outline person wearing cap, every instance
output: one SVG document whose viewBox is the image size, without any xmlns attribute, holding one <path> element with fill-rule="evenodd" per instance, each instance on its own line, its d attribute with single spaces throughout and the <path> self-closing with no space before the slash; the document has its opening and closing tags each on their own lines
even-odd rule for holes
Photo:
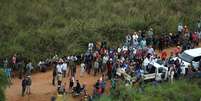
<svg viewBox="0 0 201 101">
<path fill-rule="evenodd" d="M 27 76 L 26 88 L 26 92 L 28 95 L 31 94 L 31 88 L 32 82 L 30 74 L 29 76 Z"/>
</svg>

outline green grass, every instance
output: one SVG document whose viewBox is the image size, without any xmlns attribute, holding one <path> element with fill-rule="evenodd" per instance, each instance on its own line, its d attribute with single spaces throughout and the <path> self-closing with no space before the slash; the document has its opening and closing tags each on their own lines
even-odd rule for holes
<svg viewBox="0 0 201 101">
<path fill-rule="evenodd" d="M 199 101 L 201 97 L 201 81 L 200 79 L 196 79 L 192 81 L 182 80 L 177 81 L 173 84 L 167 83 L 163 83 L 159 85 L 156 87 L 150 84 L 145 85 L 145 90 L 143 93 L 138 91 L 137 88 L 130 88 L 121 85 L 119 88 L 120 93 L 121 94 L 117 96 L 113 94 L 109 96 L 105 96 L 101 97 L 98 101 L 124 101 L 124 99 L 127 99 L 127 101 L 165 101 Z M 115 93 L 118 92 L 116 89 Z"/>
<path fill-rule="evenodd" d="M 148 29 L 149 27 L 153 27 L 156 33 L 159 34 L 166 31 L 171 32 L 175 32 L 179 22 L 183 22 L 183 23 L 191 26 L 191 30 L 195 26 L 194 22 L 196 22 L 201 15 L 201 0 L 129 0 L 0 0 L 0 53 L 3 57 L 12 55 L 16 52 L 25 56 L 33 60 L 38 60 L 41 58 L 46 58 L 52 56 L 56 53 L 60 55 L 77 54 L 83 52 L 86 48 L 88 42 L 94 42 L 98 40 L 103 40 L 108 41 L 110 46 L 116 46 L 124 40 L 124 35 L 133 31 L 138 30 Z"/>
</svg>

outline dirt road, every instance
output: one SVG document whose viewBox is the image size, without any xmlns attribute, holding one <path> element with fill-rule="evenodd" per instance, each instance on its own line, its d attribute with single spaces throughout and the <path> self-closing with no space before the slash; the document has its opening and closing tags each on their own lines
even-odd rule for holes
<svg viewBox="0 0 201 101">
<path fill-rule="evenodd" d="M 51 86 L 52 75 L 52 71 L 49 71 L 45 73 L 41 73 L 33 74 L 32 79 L 32 85 L 31 89 L 32 91 L 30 96 L 27 95 L 23 97 L 21 95 L 21 80 L 16 78 L 16 79 L 13 80 L 13 85 L 11 85 L 11 87 L 6 89 L 6 96 L 7 100 L 5 101 L 50 101 L 51 96 L 56 95 L 56 87 L 52 85 Z M 92 90 L 93 86 L 98 79 L 99 79 L 101 75 L 99 75 L 95 77 L 91 74 L 89 75 L 85 73 L 84 77 L 79 77 L 79 69 L 78 67 L 77 72 L 78 72 L 76 76 L 79 80 L 81 83 L 81 84 L 85 82 L 87 85 L 87 91 L 91 94 L 92 94 Z M 78 98 L 74 98 L 70 95 L 67 96 L 67 101 L 77 101 L 80 99 Z M 67 88 L 69 84 L 69 77 L 66 77 L 63 81 L 67 83 Z M 108 83 L 106 84 L 109 85 Z M 108 87 L 110 86 L 106 86 Z"/>
</svg>

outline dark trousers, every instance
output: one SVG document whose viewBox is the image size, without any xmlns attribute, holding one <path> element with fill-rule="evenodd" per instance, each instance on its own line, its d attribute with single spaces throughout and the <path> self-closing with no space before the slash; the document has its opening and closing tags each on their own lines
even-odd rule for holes
<svg viewBox="0 0 201 101">
<path fill-rule="evenodd" d="M 95 77 L 98 71 L 98 68 L 95 68 L 94 71 L 94 75 Z"/>
<path fill-rule="evenodd" d="M 112 76 L 112 74 L 113 73 L 109 72 L 106 74 L 108 75 L 108 79 L 111 80 Z"/>
<path fill-rule="evenodd" d="M 66 77 L 66 70 L 63 70 L 63 77 Z"/>
<path fill-rule="evenodd" d="M 23 97 L 26 89 L 26 86 L 25 86 L 23 87 L 22 88 L 22 95 Z"/>
<path fill-rule="evenodd" d="M 52 85 L 55 85 L 55 80 L 56 76 L 53 76 L 52 83 Z"/>
</svg>

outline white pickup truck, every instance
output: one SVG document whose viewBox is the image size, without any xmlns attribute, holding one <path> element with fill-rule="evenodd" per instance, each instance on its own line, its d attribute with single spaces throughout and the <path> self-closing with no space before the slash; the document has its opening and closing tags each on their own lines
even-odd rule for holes
<svg viewBox="0 0 201 101">
<path fill-rule="evenodd" d="M 151 66 L 152 70 L 152 71 L 148 73 L 144 73 L 143 75 L 143 79 L 146 80 L 155 80 L 159 81 L 163 80 L 167 80 L 168 74 L 168 68 L 156 62 L 151 63 L 149 65 Z M 123 76 L 125 80 L 129 81 L 133 81 L 132 82 L 136 80 L 136 77 L 132 77 L 126 73 L 124 69 L 122 68 L 118 68 L 116 74 L 119 76 Z"/>
<path fill-rule="evenodd" d="M 201 58 L 201 48 L 194 48 L 196 49 L 192 49 L 186 50 L 180 54 L 179 55 L 179 56 L 174 58 L 174 60 L 179 59 L 179 60 L 181 63 L 181 71 L 182 69 L 181 73 L 183 74 L 186 74 L 186 69 L 188 69 L 188 66 L 191 65 L 192 65 L 193 68 L 196 69 L 199 67 L 199 62 Z"/>
<path fill-rule="evenodd" d="M 151 69 L 151 71 L 147 73 L 146 72 L 143 76 L 145 81 L 146 80 L 154 80 L 154 79 L 158 81 L 165 80 L 167 80 L 168 74 L 168 68 L 163 65 L 156 62 L 153 62 L 149 64 Z"/>
</svg>

